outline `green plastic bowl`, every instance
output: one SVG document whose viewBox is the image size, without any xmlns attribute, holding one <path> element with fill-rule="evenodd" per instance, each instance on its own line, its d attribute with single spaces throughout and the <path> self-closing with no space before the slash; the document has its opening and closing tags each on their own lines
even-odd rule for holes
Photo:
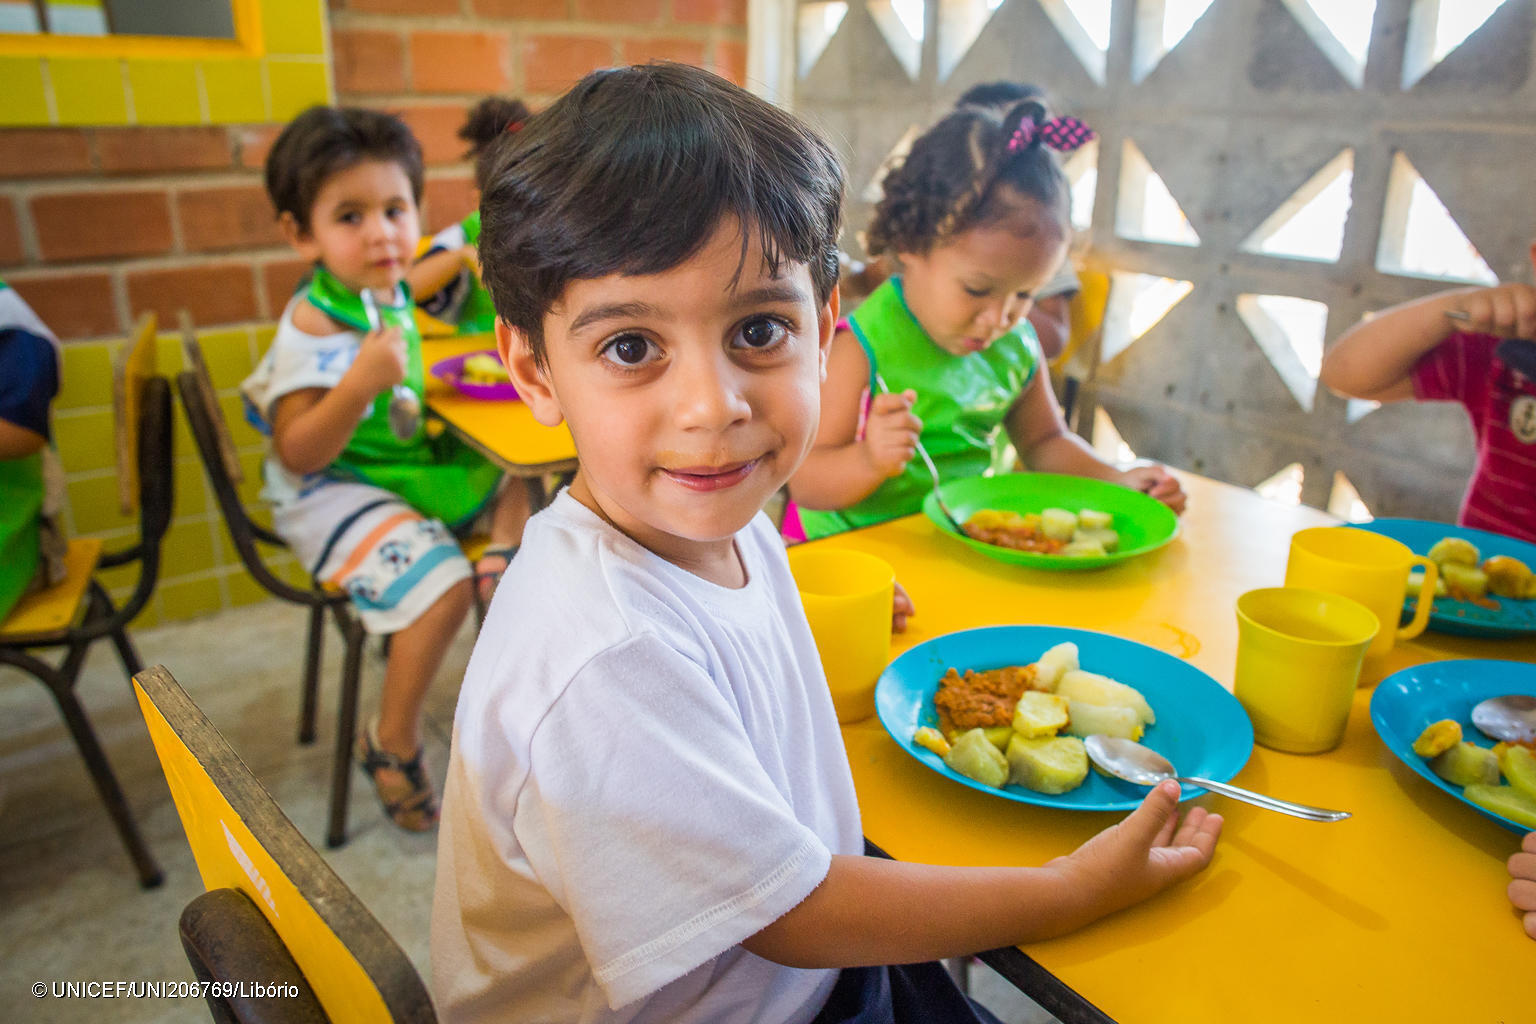
<svg viewBox="0 0 1536 1024">
<path fill-rule="evenodd" d="M 1052 506 L 1075 512 L 1088 508 L 1112 514 L 1111 526 L 1120 536 L 1120 550 L 1104 556 L 1074 557 L 1016 550 L 978 541 L 954 530 L 939 509 L 935 495 L 930 492 L 923 502 L 923 512 L 946 535 L 984 555 L 1011 564 L 1052 571 L 1079 571 L 1111 566 L 1148 553 L 1168 544 L 1178 533 L 1178 519 L 1166 505 L 1139 492 L 1116 484 L 1081 477 L 1039 473 L 1015 473 L 992 477 L 975 477 L 944 484 L 941 489 L 946 503 L 962 524 L 982 509 L 1008 510 L 1022 514 L 1039 513 Z"/>
</svg>

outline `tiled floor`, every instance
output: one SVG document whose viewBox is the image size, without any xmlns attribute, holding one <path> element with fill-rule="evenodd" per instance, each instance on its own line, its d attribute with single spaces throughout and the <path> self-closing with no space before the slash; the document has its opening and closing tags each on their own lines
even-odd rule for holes
<svg viewBox="0 0 1536 1024">
<path fill-rule="evenodd" d="M 107 644 L 92 652 L 79 691 L 167 880 L 158 890 L 142 891 L 46 689 L 18 673 L 0 668 L 0 1008 L 5 1021 L 193 1022 L 209 1020 L 201 1001 L 34 999 L 30 987 L 39 981 L 142 981 L 191 979 L 175 928 L 180 909 L 202 889 L 175 811 L 126 679 Z M 134 637 L 146 664 L 166 664 L 310 841 L 322 850 L 338 641 L 330 635 L 318 743 L 303 748 L 294 741 L 304 617 L 297 609 L 272 603 L 141 633 Z M 327 857 L 425 975 L 435 837 L 409 835 L 387 824 L 360 774 L 354 780 L 349 843 Z M 458 680 L 473 642 L 468 627 L 450 651 L 430 701 L 427 759 L 440 781 Z M 1052 1018 L 979 965 L 973 972 L 973 992 L 1009 1024 L 1043 1024 Z M 365 667 L 364 709 L 383 672 L 376 647 L 371 648 Z"/>
</svg>

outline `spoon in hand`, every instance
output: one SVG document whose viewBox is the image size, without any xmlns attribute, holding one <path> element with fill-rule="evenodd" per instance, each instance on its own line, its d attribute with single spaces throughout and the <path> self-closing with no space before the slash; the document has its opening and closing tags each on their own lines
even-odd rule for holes
<svg viewBox="0 0 1536 1024">
<path fill-rule="evenodd" d="M 1197 777 L 1178 776 L 1170 762 L 1149 748 L 1130 740 L 1102 735 L 1091 735 L 1084 740 L 1086 752 L 1093 763 L 1112 775 L 1135 784 L 1150 787 L 1165 779 L 1171 778 L 1180 783 L 1197 786 L 1228 797 L 1260 807 L 1312 821 L 1329 822 L 1351 818 L 1350 812 L 1337 811 L 1281 800 L 1224 783 Z"/>
<path fill-rule="evenodd" d="M 958 534 L 965 537 L 965 533 L 958 520 L 946 504 L 942 494 L 940 477 L 934 464 L 920 438 L 915 441 L 916 452 L 928 470 L 933 484 L 933 493 L 940 511 Z M 885 393 L 890 393 L 890 389 L 877 370 L 874 376 L 876 385 Z"/>
<path fill-rule="evenodd" d="M 402 383 L 393 384 L 391 397 L 387 409 L 387 417 L 391 432 L 400 440 L 408 440 L 416 435 L 421 423 L 421 406 L 417 393 Z M 362 301 L 371 332 L 377 332 L 381 327 L 381 321 L 375 300 L 370 290 L 364 287 L 361 292 Z"/>
<path fill-rule="evenodd" d="M 1527 743 L 1536 741 L 1536 696 L 1522 695 L 1510 695 L 1487 699 L 1474 706 L 1471 713 L 1471 720 L 1476 727 L 1488 736 L 1498 740 Z"/>
</svg>

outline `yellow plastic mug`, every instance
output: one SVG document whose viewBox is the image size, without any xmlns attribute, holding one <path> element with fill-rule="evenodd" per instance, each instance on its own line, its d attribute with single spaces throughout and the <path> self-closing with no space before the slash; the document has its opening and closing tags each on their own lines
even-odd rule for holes
<svg viewBox="0 0 1536 1024">
<path fill-rule="evenodd" d="M 1388 653 L 1398 639 L 1408 640 L 1421 634 L 1429 621 L 1438 575 L 1437 565 L 1396 540 L 1364 530 L 1342 527 L 1323 527 L 1301 530 L 1292 537 L 1285 586 L 1317 589 L 1339 594 L 1364 604 L 1382 624 L 1366 656 L 1376 658 Z M 1411 621 L 1397 628 L 1406 594 L 1408 573 L 1413 567 L 1423 567 L 1425 576 Z"/>
<path fill-rule="evenodd" d="M 1291 753 L 1316 753 L 1332 749 L 1342 740 L 1365 653 L 1379 627 L 1379 620 L 1367 607 L 1349 598 L 1321 590 L 1281 587 L 1249 591 L 1237 599 L 1238 641 L 1233 693 L 1251 717 L 1257 743 Z"/>
<path fill-rule="evenodd" d="M 893 566 L 878 557 L 855 551 L 809 546 L 790 547 L 789 561 L 826 676 L 838 720 L 842 723 L 856 722 L 874 715 L 874 688 L 889 659 L 894 576 Z"/>
</svg>

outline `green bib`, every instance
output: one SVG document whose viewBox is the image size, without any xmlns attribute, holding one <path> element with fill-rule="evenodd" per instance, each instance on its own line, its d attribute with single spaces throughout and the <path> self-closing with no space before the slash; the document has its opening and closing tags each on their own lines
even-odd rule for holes
<svg viewBox="0 0 1536 1024">
<path fill-rule="evenodd" d="M 0 620 L 5 617 L 28 588 L 37 573 L 40 561 L 40 521 L 44 492 L 41 454 L 35 454 L 19 459 L 0 460 Z"/>
<path fill-rule="evenodd" d="M 455 527 L 473 518 L 494 494 L 502 476 L 499 469 L 446 433 L 430 438 L 423 423 L 410 439 L 398 439 L 388 424 L 389 388 L 378 395 L 341 454 L 326 470 L 331 475 L 367 483 L 395 493 L 418 510 Z M 305 298 L 335 321 L 366 335 L 370 328 L 362 300 L 323 267 L 317 265 Z M 392 303 L 376 303 L 382 326 L 401 328 L 409 352 L 404 385 L 416 393 L 423 411 L 426 407 L 421 341 L 408 288 L 400 285 Z"/>
<path fill-rule="evenodd" d="M 461 309 L 457 324 L 457 334 L 462 335 L 487 333 L 494 330 L 496 312 L 491 297 L 478 276 L 473 271 L 469 271 L 469 292 Z M 461 223 L 467 244 L 477 248 L 481 225 L 479 209 L 469 214 Z"/>
<path fill-rule="evenodd" d="M 983 351 L 956 357 L 934 344 L 907 308 L 899 277 L 887 280 L 868 297 L 848 319 L 869 363 L 871 394 L 879 390 L 874 380 L 877 371 L 892 392 L 913 389 L 918 396 L 912 412 L 923 421 L 921 439 L 945 481 L 1009 471 L 1016 456 L 1003 428 L 1005 417 L 1033 378 L 1041 358 L 1033 330 L 1026 319 Z M 858 504 L 839 511 L 798 510 L 808 539 L 812 539 L 917 513 L 933 484 L 920 459 L 913 458 L 900 475 L 888 479 Z"/>
</svg>

